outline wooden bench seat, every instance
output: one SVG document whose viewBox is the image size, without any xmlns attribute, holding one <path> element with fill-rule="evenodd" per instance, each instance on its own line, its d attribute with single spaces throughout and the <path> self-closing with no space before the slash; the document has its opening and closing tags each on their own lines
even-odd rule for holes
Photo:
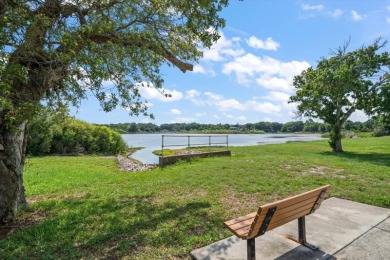
<svg viewBox="0 0 390 260">
<path fill-rule="evenodd" d="M 248 259 L 255 259 L 255 238 L 264 234 L 264 233 L 289 222 L 298 219 L 299 238 L 298 241 L 302 244 L 314 250 L 318 248 L 306 242 L 305 231 L 305 216 L 314 212 L 321 204 L 330 188 L 330 184 L 292 197 L 291 197 L 275 202 L 267 204 L 258 208 L 257 212 L 253 212 L 244 216 L 224 222 L 225 226 L 230 230 L 238 237 L 248 241 Z"/>
</svg>

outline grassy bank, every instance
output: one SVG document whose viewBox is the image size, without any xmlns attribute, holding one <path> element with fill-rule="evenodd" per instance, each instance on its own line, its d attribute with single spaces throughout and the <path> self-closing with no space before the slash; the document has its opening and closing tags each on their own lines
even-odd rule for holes
<svg viewBox="0 0 390 260">
<path fill-rule="evenodd" d="M 28 159 L 25 173 L 25 183 L 28 200 L 34 212 L 20 216 L 17 225 L 28 225 L 23 230 L 9 235 L 0 242 L 0 259 L 31 258 L 47 259 L 72 258 L 85 258 L 173 259 L 188 258 L 190 251 L 231 235 L 223 226 L 223 221 L 254 211 L 258 205 L 305 191 L 329 183 L 333 186 L 330 195 L 378 206 L 390 208 L 390 137 L 355 139 L 342 140 L 346 151 L 343 155 L 331 153 L 326 141 L 305 142 L 249 147 L 231 147 L 232 157 L 219 157 L 195 160 L 190 163 L 182 163 L 151 171 L 135 173 L 128 173 L 117 170 L 114 158 L 84 157 L 45 157 Z"/>
</svg>

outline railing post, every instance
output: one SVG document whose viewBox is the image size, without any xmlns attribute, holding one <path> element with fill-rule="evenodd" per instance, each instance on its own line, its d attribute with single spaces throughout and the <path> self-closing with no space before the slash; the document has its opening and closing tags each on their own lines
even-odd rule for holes
<svg viewBox="0 0 390 260">
<path fill-rule="evenodd" d="M 164 135 L 162 135 L 162 156 L 165 156 L 163 155 L 164 147 Z"/>
<path fill-rule="evenodd" d="M 227 148 L 227 152 L 229 150 L 228 137 L 228 135 L 226 135 L 226 140 Z"/>
</svg>

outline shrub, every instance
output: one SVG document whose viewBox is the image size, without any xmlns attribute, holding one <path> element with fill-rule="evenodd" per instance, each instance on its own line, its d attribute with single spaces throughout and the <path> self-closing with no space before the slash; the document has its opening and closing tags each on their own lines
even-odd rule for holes
<svg viewBox="0 0 390 260">
<path fill-rule="evenodd" d="M 104 126 L 98 126 L 68 117 L 63 117 L 59 118 L 52 114 L 47 110 L 42 110 L 30 124 L 29 127 L 27 150 L 27 154 L 34 155 L 57 154 L 77 154 L 84 153 L 88 154 L 95 153 L 110 155 L 124 153 L 127 149 L 126 144 L 119 133 Z"/>
</svg>

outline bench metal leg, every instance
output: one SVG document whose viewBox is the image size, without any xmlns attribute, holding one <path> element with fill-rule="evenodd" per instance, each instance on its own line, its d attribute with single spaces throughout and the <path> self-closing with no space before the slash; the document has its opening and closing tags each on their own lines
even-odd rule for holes
<svg viewBox="0 0 390 260">
<path fill-rule="evenodd" d="M 305 216 L 298 218 L 298 227 L 299 237 L 298 241 L 303 245 L 311 249 L 312 250 L 317 250 L 318 248 L 318 246 L 316 246 L 307 242 L 306 239 L 306 235 L 305 220 Z"/>
<path fill-rule="evenodd" d="M 254 260 L 256 259 L 255 252 L 255 238 L 252 238 L 247 240 L 247 259 L 250 260 Z"/>
</svg>

